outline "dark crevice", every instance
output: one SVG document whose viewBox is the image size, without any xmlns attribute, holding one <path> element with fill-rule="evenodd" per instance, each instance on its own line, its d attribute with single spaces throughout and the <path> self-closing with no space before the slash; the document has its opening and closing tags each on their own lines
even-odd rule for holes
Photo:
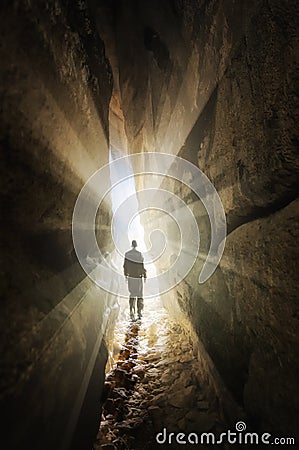
<svg viewBox="0 0 299 450">
<path fill-rule="evenodd" d="M 292 192 L 284 197 L 277 200 L 271 204 L 263 207 L 259 207 L 255 206 L 252 210 L 251 214 L 247 214 L 246 216 L 233 216 L 231 213 L 228 217 L 227 222 L 227 235 L 228 235 L 243 225 L 254 221 L 260 219 L 266 218 L 278 212 L 287 206 L 299 197 L 297 192 Z"/>
</svg>

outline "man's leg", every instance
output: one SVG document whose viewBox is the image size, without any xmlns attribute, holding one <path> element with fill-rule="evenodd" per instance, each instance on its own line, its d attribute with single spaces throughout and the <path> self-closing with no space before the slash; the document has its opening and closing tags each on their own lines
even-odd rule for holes
<svg viewBox="0 0 299 450">
<path fill-rule="evenodd" d="M 141 318 L 142 316 L 142 312 L 144 304 L 143 303 L 143 298 L 138 298 L 137 301 L 137 306 L 138 318 Z"/>
<path fill-rule="evenodd" d="M 131 318 L 134 317 L 135 311 L 135 297 L 130 297 L 129 300 L 130 310 L 130 314 Z"/>
</svg>

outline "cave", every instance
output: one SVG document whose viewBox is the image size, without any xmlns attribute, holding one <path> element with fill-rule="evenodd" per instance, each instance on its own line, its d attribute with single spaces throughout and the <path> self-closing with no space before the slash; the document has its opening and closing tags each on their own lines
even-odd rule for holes
<svg viewBox="0 0 299 450">
<path fill-rule="evenodd" d="M 47 1 L 5 0 L 1 4 L 1 233 L 1 400 L 2 420 L 1 445 L 8 450 L 97 450 L 193 447 L 200 434 L 234 431 L 240 441 L 202 442 L 202 448 L 246 448 L 245 430 L 271 441 L 254 441 L 256 449 L 267 443 L 298 446 L 299 401 L 298 276 L 298 121 L 297 32 L 299 8 L 296 0 L 217 1 L 213 0 L 51 0 Z M 141 320 L 131 320 L 122 259 L 136 235 L 149 277 L 144 284 L 144 307 Z"/>
</svg>

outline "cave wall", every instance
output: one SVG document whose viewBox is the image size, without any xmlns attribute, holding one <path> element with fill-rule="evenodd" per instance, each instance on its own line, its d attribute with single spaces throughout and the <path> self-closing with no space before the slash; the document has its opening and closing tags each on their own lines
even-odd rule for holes
<svg viewBox="0 0 299 450">
<path fill-rule="evenodd" d="M 250 419 L 258 428 L 295 436 L 298 419 L 298 303 L 296 265 L 299 253 L 296 249 L 298 220 L 298 162 L 296 144 L 298 132 L 296 117 L 297 108 L 295 74 L 296 69 L 295 54 L 296 50 L 295 31 L 298 9 L 295 2 L 263 2 L 251 18 L 224 74 L 217 84 L 205 108 L 198 118 L 179 154 L 197 164 L 211 180 L 219 193 L 226 212 L 229 233 L 224 254 L 217 271 L 203 286 L 196 285 L 195 275 L 201 271 L 202 261 L 198 261 L 186 282 L 188 295 L 182 293 L 186 288 L 181 286 L 178 290 L 180 304 L 190 318 L 222 378 L 239 403 L 243 405 Z"/>
<path fill-rule="evenodd" d="M 296 227 L 298 223 L 298 161 L 296 148 L 298 132 L 297 119 L 298 103 L 296 93 L 296 24 L 298 20 L 298 5 L 294 1 L 217 2 L 199 1 L 149 2 L 144 8 L 126 9 L 127 2 L 117 2 L 120 7 L 114 18 L 119 24 L 117 38 L 120 86 L 127 138 L 131 151 L 163 151 L 175 153 L 197 165 L 211 180 L 219 193 L 226 212 L 229 233 L 223 258 L 215 274 L 203 286 L 196 283 L 204 261 L 199 258 L 186 280 L 177 288 L 177 301 L 192 323 L 222 379 L 237 401 L 244 406 L 252 423 L 261 429 L 294 436 L 298 420 L 298 298 L 296 290 Z M 209 239 L 206 217 L 193 206 L 205 239 Z M 161 185 L 178 194 L 178 190 L 169 179 Z M 190 193 L 179 191 L 190 207 Z M 152 228 L 149 220 L 147 230 Z M 129 55 L 124 49 L 129 46 Z M 170 302 L 170 310 L 175 306 Z"/>
<path fill-rule="evenodd" d="M 239 402 L 243 403 L 251 419 L 265 429 L 295 434 L 298 417 L 298 318 L 298 299 L 295 266 L 298 255 L 296 248 L 298 217 L 298 162 L 296 144 L 297 133 L 295 83 L 295 24 L 298 17 L 298 6 L 292 2 L 264 2 L 259 10 L 253 15 L 225 73 L 188 137 L 179 155 L 194 159 L 211 180 L 218 191 L 226 212 L 229 233 L 223 258 L 215 275 L 203 286 L 192 292 L 190 317 L 223 378 Z"/>
<path fill-rule="evenodd" d="M 110 315 L 115 299 L 99 289 L 88 279 L 78 263 L 73 249 L 71 225 L 73 208 L 80 189 L 91 174 L 108 161 L 108 125 L 109 103 L 112 90 L 112 73 L 89 9 L 85 2 L 52 1 L 48 2 L 14 1 L 1 3 L 1 128 L 0 132 L 1 152 L 1 227 L 2 231 L 1 252 L 2 256 L 1 273 L 1 409 L 5 416 L 0 443 L 9 448 L 51 449 L 68 448 L 75 432 L 76 439 L 71 448 L 80 448 L 81 433 L 92 441 L 96 432 L 106 357 L 105 335 L 111 326 Z M 109 250 L 110 242 L 107 233 L 110 216 L 109 202 L 100 209 L 97 231 L 100 246 L 103 251 Z M 93 430 L 81 424 L 80 414 Z"/>
<path fill-rule="evenodd" d="M 104 2 L 110 4 L 110 14 L 107 14 L 107 7 L 100 10 L 113 22 L 115 31 L 115 46 L 113 54 L 118 63 L 118 83 L 125 126 L 130 152 L 155 151 L 177 154 L 196 120 L 207 102 L 219 80 L 223 75 L 249 19 L 258 2 L 234 2 L 202 1 L 154 0 L 150 2 L 133 2 L 121 0 L 112 2 Z"/>
</svg>

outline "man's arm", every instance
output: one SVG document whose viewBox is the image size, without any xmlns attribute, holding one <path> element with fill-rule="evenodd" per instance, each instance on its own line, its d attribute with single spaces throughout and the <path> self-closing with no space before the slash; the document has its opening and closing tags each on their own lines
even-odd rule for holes
<svg viewBox="0 0 299 450">
<path fill-rule="evenodd" d="M 127 278 L 129 276 L 128 271 L 128 264 L 127 264 L 128 262 L 126 258 L 125 258 L 123 266 L 124 272 L 124 276 Z"/>
<path fill-rule="evenodd" d="M 142 266 L 142 278 L 143 276 L 145 280 L 147 277 L 147 272 L 144 266 L 144 259 L 142 256 L 141 268 Z"/>
</svg>

